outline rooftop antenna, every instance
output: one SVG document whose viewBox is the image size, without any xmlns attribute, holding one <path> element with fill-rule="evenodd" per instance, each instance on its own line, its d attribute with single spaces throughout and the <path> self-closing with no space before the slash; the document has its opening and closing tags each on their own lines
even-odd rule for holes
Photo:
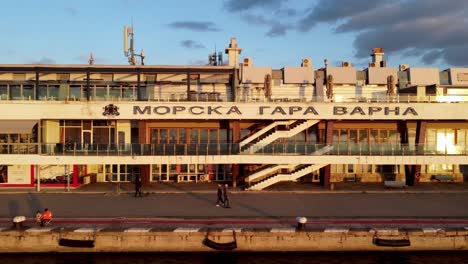
<svg viewBox="0 0 468 264">
<path fill-rule="evenodd" d="M 89 65 L 94 65 L 94 57 L 92 52 L 91 51 L 88 61 Z"/>
<path fill-rule="evenodd" d="M 141 59 L 141 65 L 144 65 L 145 54 L 143 48 L 140 54 L 135 53 L 134 48 L 134 36 L 133 17 L 131 20 L 131 26 L 124 26 L 124 54 L 128 59 L 129 64 L 131 65 L 135 65 L 137 64 L 136 57 L 140 57 Z"/>
<path fill-rule="evenodd" d="M 214 53 L 210 53 L 208 56 L 208 64 L 212 66 L 219 66 L 223 65 L 223 63 L 222 52 L 217 52 L 217 48 L 215 43 L 214 49 Z"/>
</svg>

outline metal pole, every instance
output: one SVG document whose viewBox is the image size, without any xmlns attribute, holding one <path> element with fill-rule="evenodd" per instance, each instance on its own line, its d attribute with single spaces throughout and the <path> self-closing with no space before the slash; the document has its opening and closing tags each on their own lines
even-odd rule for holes
<svg viewBox="0 0 468 264">
<path fill-rule="evenodd" d="M 67 165 L 65 165 L 65 174 L 67 178 L 67 192 L 71 191 L 70 190 L 70 181 L 69 172 L 68 174 L 69 170 L 69 166 Z"/>
<path fill-rule="evenodd" d="M 39 165 L 35 165 L 36 169 L 37 184 L 36 187 L 37 192 L 40 192 L 40 173 L 39 169 L 40 171 Z"/>
</svg>

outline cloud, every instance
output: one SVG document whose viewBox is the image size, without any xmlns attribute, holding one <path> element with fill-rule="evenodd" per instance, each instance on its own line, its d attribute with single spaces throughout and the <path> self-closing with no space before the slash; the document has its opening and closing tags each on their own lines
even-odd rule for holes
<svg viewBox="0 0 468 264">
<path fill-rule="evenodd" d="M 422 61 L 427 64 L 433 64 L 442 57 L 443 53 L 442 51 L 438 50 L 432 50 L 424 54 L 421 58 Z"/>
<path fill-rule="evenodd" d="M 177 29 L 185 29 L 200 32 L 216 31 L 220 31 L 213 22 L 207 22 L 187 21 L 177 21 L 179 22 L 174 22 L 169 24 L 168 26 Z"/>
<path fill-rule="evenodd" d="M 206 47 L 202 44 L 193 40 L 183 40 L 182 42 L 181 40 L 181 45 L 186 48 L 193 49 L 201 49 Z"/>
<path fill-rule="evenodd" d="M 224 7 L 230 12 L 237 12 L 246 11 L 252 9 L 259 8 L 264 9 L 262 8 L 272 9 L 279 8 L 283 2 L 287 2 L 289 0 L 228 0 L 224 2 Z"/>
<path fill-rule="evenodd" d="M 224 6 L 229 12 L 241 14 L 241 18 L 250 25 L 259 26 L 263 26 L 270 29 L 264 34 L 269 37 L 277 37 L 286 35 L 288 30 L 295 28 L 289 24 L 289 19 L 297 15 L 298 14 L 297 10 L 282 6 L 290 0 L 229 0 L 224 2 Z M 280 21 L 287 18 L 288 22 Z M 271 12 L 265 12 L 265 9 L 271 10 Z"/>
<path fill-rule="evenodd" d="M 335 33 L 352 33 L 356 34 L 353 44 L 356 58 L 368 57 L 373 47 L 383 47 L 386 53 L 406 55 L 417 57 L 424 63 L 431 64 L 442 58 L 447 64 L 458 66 L 468 66 L 468 21 L 465 16 L 468 11 L 468 1 L 450 0 L 426 0 L 422 1 L 414 0 L 354 0 L 352 5 L 345 4 L 343 0 L 319 0 L 302 19 L 298 21 L 297 28 L 302 31 L 309 31 L 319 23 L 336 24 Z"/>
<path fill-rule="evenodd" d="M 293 17 L 297 15 L 298 14 L 297 10 L 289 8 L 283 8 L 279 9 L 274 12 L 277 16 L 286 17 Z"/>
<path fill-rule="evenodd" d="M 53 59 L 48 57 L 42 57 L 38 60 L 33 60 L 32 59 L 31 64 L 54 64 L 57 62 Z"/>
<path fill-rule="evenodd" d="M 266 26 L 270 28 L 268 32 L 267 31 L 266 36 L 273 37 L 277 37 L 286 35 L 287 31 L 292 28 L 293 28 L 293 26 L 285 24 L 273 19 L 269 19 L 261 15 L 247 14 L 246 14 L 242 16 L 242 19 L 251 25 L 255 25 Z"/>
<path fill-rule="evenodd" d="M 76 16 L 78 13 L 78 9 L 74 7 L 66 7 L 65 10 L 65 12 L 69 14 L 69 15 Z"/>
<path fill-rule="evenodd" d="M 299 30 L 303 31 L 307 31 L 313 28 L 317 24 L 323 22 L 334 22 L 360 14 L 368 10 L 384 4 L 392 0 L 375 0 L 371 1 L 367 0 L 353 0 L 351 5 L 348 1 L 348 3 L 342 0 L 319 0 L 315 6 L 311 8 L 308 14 L 303 18 L 299 21 L 298 26 Z"/>
</svg>

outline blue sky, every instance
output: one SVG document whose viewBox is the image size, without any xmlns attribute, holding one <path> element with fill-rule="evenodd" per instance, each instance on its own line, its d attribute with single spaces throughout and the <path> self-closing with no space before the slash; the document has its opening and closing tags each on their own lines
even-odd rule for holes
<svg viewBox="0 0 468 264">
<path fill-rule="evenodd" d="M 315 67 L 322 67 L 324 58 L 328 58 L 332 66 L 344 61 L 350 61 L 359 68 L 364 68 L 370 60 L 371 47 L 383 47 L 391 67 L 404 62 L 412 66 L 447 68 L 451 66 L 468 67 L 468 20 L 464 14 L 468 13 L 468 1 L 448 0 L 373 0 L 205 0 L 201 1 L 179 0 L 168 1 L 132 0 L 67 1 L 47 0 L 36 1 L 17 0 L 2 3 L 0 22 L 2 26 L 0 64 L 33 63 L 86 64 L 89 53 L 93 52 L 97 64 L 128 64 L 123 52 L 123 25 L 130 25 L 133 16 L 136 52 L 144 48 L 147 57 L 146 64 L 167 65 L 203 64 L 207 62 L 207 55 L 215 49 L 223 51 L 232 36 L 236 37 L 239 45 L 243 49 L 241 56 L 252 57 L 254 65 L 279 67 L 300 65 L 301 58 L 311 58 Z"/>
</svg>

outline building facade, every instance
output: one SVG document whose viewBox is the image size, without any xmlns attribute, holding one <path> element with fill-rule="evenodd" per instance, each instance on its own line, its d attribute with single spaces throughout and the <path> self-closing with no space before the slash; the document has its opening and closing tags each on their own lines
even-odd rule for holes
<svg viewBox="0 0 468 264">
<path fill-rule="evenodd" d="M 345 60 L 339 68 L 327 64 L 315 70 L 310 59 L 301 59 L 300 66 L 277 68 L 255 66 L 252 58 L 238 59 L 241 51 L 233 37 L 226 51 L 230 64 L 219 66 L 18 65 L 0 65 L 0 187 L 77 186 L 94 182 L 130 182 L 140 175 L 145 183 L 159 182 L 220 181 L 244 185 L 248 189 L 261 189 L 282 180 L 311 181 L 325 186 L 334 182 L 371 182 L 400 181 L 410 185 L 444 179 L 462 182 L 466 176 L 468 128 L 468 68 L 452 68 L 442 71 L 435 68 L 414 68 L 404 64 L 397 68 L 387 67 L 382 48 L 374 49 L 369 67 L 359 71 Z"/>
</svg>

